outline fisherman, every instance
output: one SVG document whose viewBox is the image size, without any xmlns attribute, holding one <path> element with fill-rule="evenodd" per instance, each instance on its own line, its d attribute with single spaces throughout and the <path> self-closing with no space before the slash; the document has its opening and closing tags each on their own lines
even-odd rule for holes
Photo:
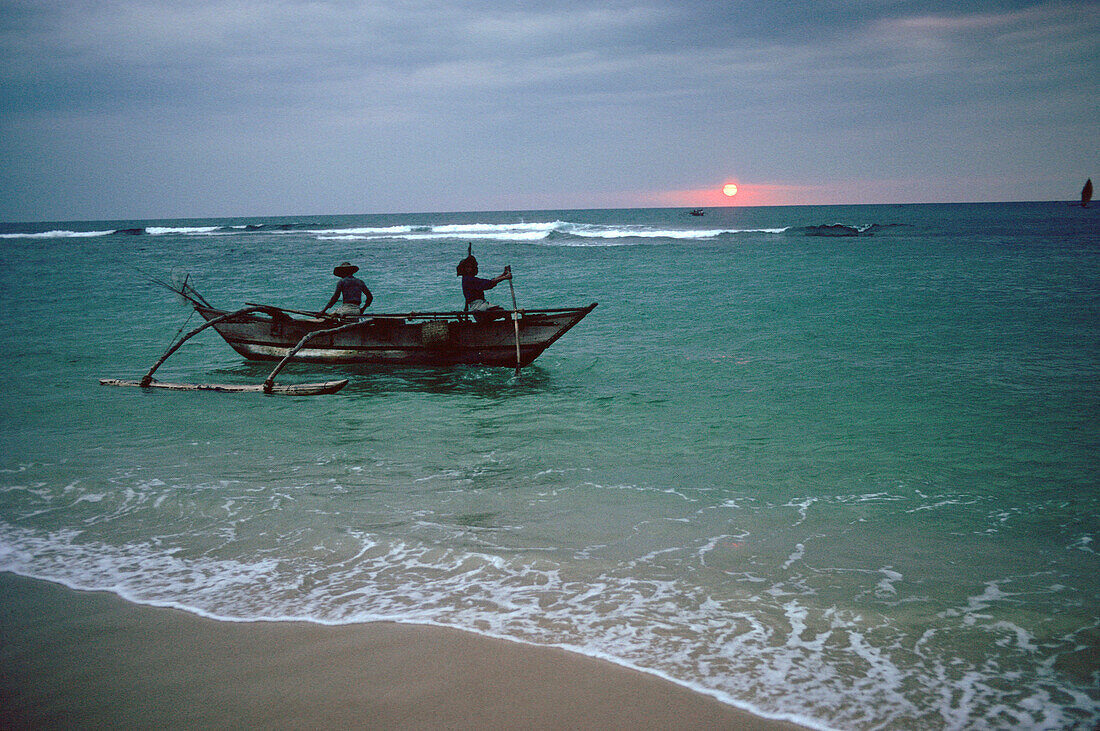
<svg viewBox="0 0 1100 731">
<path fill-rule="evenodd" d="M 329 301 L 320 312 L 324 313 L 342 297 L 342 302 L 334 311 L 335 315 L 340 316 L 353 317 L 361 314 L 373 302 L 373 296 L 363 281 L 353 275 L 357 272 L 359 268 L 346 261 L 333 269 L 334 276 L 340 277 L 334 293 Z"/>
<path fill-rule="evenodd" d="M 484 291 L 492 288 L 501 282 L 512 278 L 510 266 L 506 266 L 502 274 L 492 279 L 485 279 L 477 277 L 478 271 L 478 262 L 472 254 L 472 242 L 468 247 L 468 256 L 457 265 L 456 272 L 462 279 L 462 287 L 465 300 L 465 310 L 474 313 L 475 320 L 479 322 L 495 320 L 504 316 L 505 311 L 502 307 L 489 304 L 484 297 Z"/>
</svg>

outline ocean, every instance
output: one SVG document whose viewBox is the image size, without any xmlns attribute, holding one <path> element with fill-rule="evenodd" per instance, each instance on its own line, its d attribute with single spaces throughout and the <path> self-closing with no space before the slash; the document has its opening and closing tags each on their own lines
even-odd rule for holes
<svg viewBox="0 0 1100 731">
<path fill-rule="evenodd" d="M 2 224 L 0 282 L 0 570 L 229 621 L 300 620 L 336 625 L 380 620 L 443 625 L 534 644 L 559 646 L 659 675 L 763 715 L 834 729 L 1093 729 L 1100 714 L 1100 209 L 1053 203 L 717 208 L 695 218 L 682 209 L 589 210 Z M 305 310 L 321 309 L 334 289 L 333 266 L 351 260 L 374 294 L 373 313 L 459 309 L 463 301 L 454 268 L 472 243 L 484 277 L 511 265 L 520 309 L 600 305 L 517 377 L 511 369 L 289 365 L 280 382 L 351 379 L 336 395 L 305 397 L 154 391 L 99 386 L 100 377 L 140 378 L 196 315 L 150 278 L 188 280 L 212 303 L 230 309 L 258 302 Z M 259 383 L 273 364 L 247 362 L 209 330 L 184 346 L 156 374 L 164 381 Z M 491 302 L 512 306 L 504 283 L 488 293 Z"/>
</svg>

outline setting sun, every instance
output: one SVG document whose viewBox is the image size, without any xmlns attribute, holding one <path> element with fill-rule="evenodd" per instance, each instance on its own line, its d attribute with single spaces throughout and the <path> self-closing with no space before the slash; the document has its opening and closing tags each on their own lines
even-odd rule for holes
<svg viewBox="0 0 1100 731">
<path fill-rule="evenodd" d="M 722 192 L 727 196 L 731 197 L 737 194 L 738 190 L 737 185 L 730 183 L 723 186 Z"/>
</svg>

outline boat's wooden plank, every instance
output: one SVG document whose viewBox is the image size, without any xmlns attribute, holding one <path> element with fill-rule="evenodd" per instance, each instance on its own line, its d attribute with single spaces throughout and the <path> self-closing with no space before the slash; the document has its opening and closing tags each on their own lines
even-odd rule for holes
<svg viewBox="0 0 1100 731">
<path fill-rule="evenodd" d="M 160 382 L 155 380 L 143 385 L 142 381 L 105 378 L 100 380 L 101 385 L 155 388 L 184 391 L 211 391 L 236 393 L 241 392 L 265 392 L 264 384 L 197 384 Z M 324 382 L 293 384 L 274 384 L 269 392 L 284 395 L 317 395 L 335 393 L 348 384 L 348 378 Z"/>
</svg>

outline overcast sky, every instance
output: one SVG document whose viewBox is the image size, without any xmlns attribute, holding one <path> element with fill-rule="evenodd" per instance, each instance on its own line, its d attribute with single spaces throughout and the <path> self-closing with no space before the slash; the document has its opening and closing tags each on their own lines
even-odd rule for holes
<svg viewBox="0 0 1100 731">
<path fill-rule="evenodd" d="M 1095 0 L 1060 2 L 814 2 L 655 0 L 448 1 L 254 0 L 0 0 L 0 221 L 571 208 L 1072 199 L 1088 176 L 1100 176 L 1100 6 Z M 740 186 L 732 199 L 720 191 L 730 181 Z"/>
</svg>

